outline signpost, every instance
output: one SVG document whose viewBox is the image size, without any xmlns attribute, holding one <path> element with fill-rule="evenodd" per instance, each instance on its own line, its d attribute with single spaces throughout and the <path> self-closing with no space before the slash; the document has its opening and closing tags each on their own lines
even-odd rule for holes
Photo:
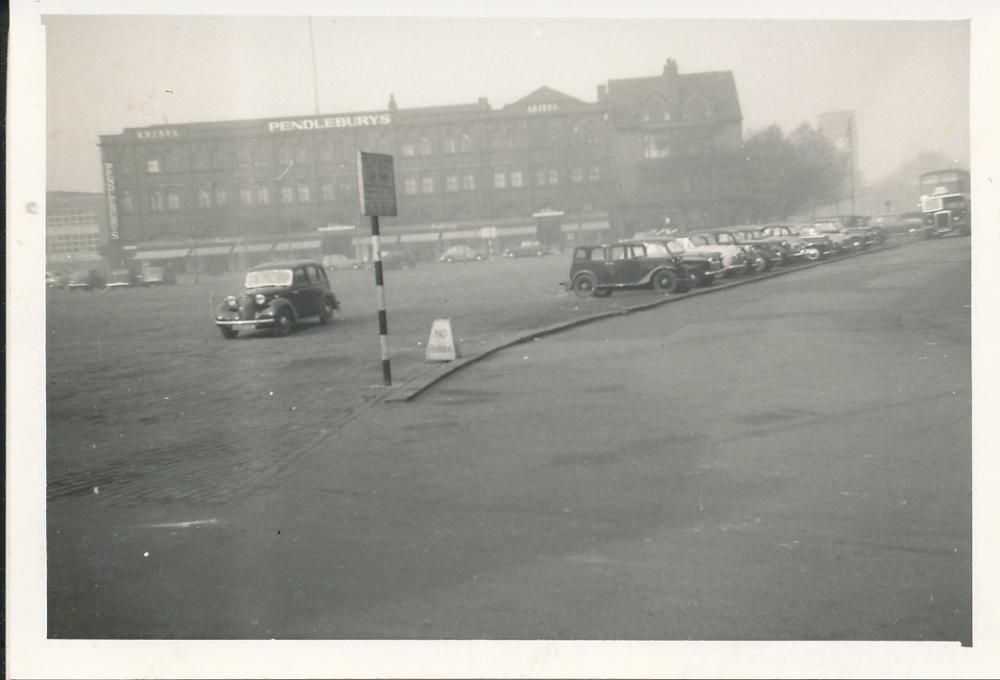
<svg viewBox="0 0 1000 680">
<path fill-rule="evenodd" d="M 362 214 L 371 217 L 372 254 L 375 276 L 383 382 L 384 386 L 391 386 L 391 372 L 388 347 L 388 335 L 379 228 L 379 216 L 397 216 L 394 178 L 393 155 L 359 152 L 357 160 L 358 168 L 359 194 Z"/>
</svg>

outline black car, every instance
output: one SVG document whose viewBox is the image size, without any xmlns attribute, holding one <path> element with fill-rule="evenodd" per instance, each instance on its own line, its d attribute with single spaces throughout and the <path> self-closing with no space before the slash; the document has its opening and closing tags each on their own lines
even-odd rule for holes
<svg viewBox="0 0 1000 680">
<path fill-rule="evenodd" d="M 640 243 L 646 247 L 646 256 L 654 258 L 671 258 L 689 279 L 692 286 L 703 286 L 710 285 L 718 277 L 724 275 L 725 269 L 722 257 L 719 253 L 689 252 L 682 245 L 672 238 L 654 237 L 635 237 L 621 242 L 624 243 Z"/>
<path fill-rule="evenodd" d="M 103 289 L 106 284 L 105 278 L 96 270 L 76 270 L 71 273 L 68 279 L 67 288 L 72 291 L 81 290 L 86 290 Z"/>
<path fill-rule="evenodd" d="M 286 335 L 294 324 L 311 317 L 316 317 L 321 325 L 332 321 L 334 310 L 339 309 L 339 302 L 333 292 L 322 264 L 311 260 L 269 262 L 255 266 L 247 273 L 243 292 L 239 295 L 231 295 L 224 299 L 216 313 L 215 323 L 225 338 L 234 339 L 242 329 L 270 329 L 278 336 Z"/>
<path fill-rule="evenodd" d="M 616 289 L 651 288 L 662 293 L 685 292 L 691 287 L 691 280 L 672 257 L 649 257 L 644 243 L 619 243 L 606 245 L 579 246 L 574 249 L 569 281 L 562 285 L 582 297 L 607 297 Z"/>
</svg>

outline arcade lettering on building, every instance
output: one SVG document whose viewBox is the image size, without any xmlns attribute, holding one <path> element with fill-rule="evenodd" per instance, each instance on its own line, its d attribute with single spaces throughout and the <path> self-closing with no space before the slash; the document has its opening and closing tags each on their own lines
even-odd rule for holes
<svg viewBox="0 0 1000 680">
<path fill-rule="evenodd" d="M 282 132 L 303 131 L 335 128 L 390 125 L 393 118 L 390 113 L 378 113 L 374 114 L 362 114 L 347 116 L 334 116 L 307 118 L 294 120 L 268 121 L 267 126 L 269 132 Z"/>
</svg>

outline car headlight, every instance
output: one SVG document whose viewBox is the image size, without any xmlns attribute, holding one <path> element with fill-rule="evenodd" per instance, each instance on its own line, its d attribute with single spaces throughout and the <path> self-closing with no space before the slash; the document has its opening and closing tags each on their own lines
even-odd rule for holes
<svg viewBox="0 0 1000 680">
<path fill-rule="evenodd" d="M 232 310 L 237 310 L 239 306 L 237 298 L 234 296 L 229 296 L 225 299 L 225 303 L 228 308 Z"/>
<path fill-rule="evenodd" d="M 257 294 L 254 299 L 255 303 L 259 306 L 264 306 L 267 302 L 267 297 L 263 294 Z"/>
</svg>

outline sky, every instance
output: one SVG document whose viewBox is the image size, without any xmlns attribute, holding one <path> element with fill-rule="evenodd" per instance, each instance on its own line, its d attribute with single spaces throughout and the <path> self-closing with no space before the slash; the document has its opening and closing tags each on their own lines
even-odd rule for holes
<svg viewBox="0 0 1000 680">
<path fill-rule="evenodd" d="M 401 108 L 470 102 L 484 96 L 497 109 L 544 85 L 589 102 L 596 100 L 596 86 L 610 79 L 659 75 L 667 58 L 675 58 L 682 73 L 721 70 L 734 73 L 747 132 L 776 123 L 787 131 L 828 111 L 856 111 L 860 176 L 875 181 L 922 151 L 941 151 L 967 167 L 969 159 L 969 27 L 964 21 L 767 20 L 555 17 L 499 18 L 282 16 L 78 16 L 46 15 L 46 92 L 47 183 L 49 190 L 103 191 L 99 162 L 98 135 L 120 133 L 124 128 L 161 124 L 313 114 L 317 97 L 322 114 L 385 108 L 391 92 Z M 315 46 L 317 88 L 314 92 L 310 35 Z"/>
</svg>

